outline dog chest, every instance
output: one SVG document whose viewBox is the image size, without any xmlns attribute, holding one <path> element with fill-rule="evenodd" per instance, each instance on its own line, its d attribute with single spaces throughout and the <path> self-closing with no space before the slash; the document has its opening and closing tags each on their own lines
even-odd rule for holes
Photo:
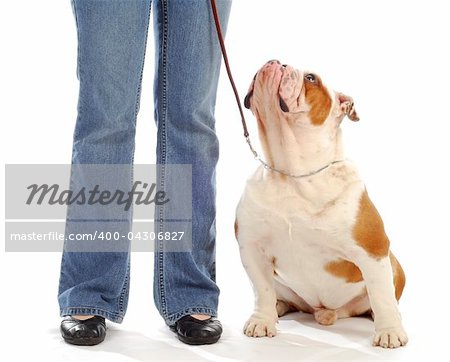
<svg viewBox="0 0 450 362">
<path fill-rule="evenodd" d="M 333 262 L 347 259 L 353 248 L 352 229 L 358 208 L 358 202 L 364 186 L 360 183 L 336 187 L 330 186 L 327 194 L 323 191 L 319 198 L 320 191 L 291 187 L 264 180 L 249 182 L 237 211 L 237 221 L 239 225 L 239 242 L 243 247 L 247 243 L 258 243 L 258 249 L 264 252 L 267 259 L 272 260 L 276 279 L 293 290 L 312 306 L 326 306 L 330 308 L 337 308 L 360 294 L 363 288 L 364 282 L 355 282 L 349 283 L 329 272 L 326 266 Z M 309 197 L 315 191 L 314 198 Z"/>
</svg>

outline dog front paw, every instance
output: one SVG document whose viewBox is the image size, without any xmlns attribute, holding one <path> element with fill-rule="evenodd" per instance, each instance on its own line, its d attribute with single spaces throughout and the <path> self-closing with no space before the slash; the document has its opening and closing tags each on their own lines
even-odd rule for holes
<svg viewBox="0 0 450 362">
<path fill-rule="evenodd" d="M 373 340 L 373 346 L 379 346 L 385 348 L 397 348 L 401 346 L 405 346 L 408 342 L 408 338 L 405 332 L 401 326 L 394 328 L 388 328 L 377 330 L 375 336 Z"/>
<path fill-rule="evenodd" d="M 274 321 L 269 319 L 261 318 L 257 318 L 252 316 L 246 323 L 243 330 L 245 335 L 251 337 L 262 337 L 266 336 L 270 338 L 276 336 L 277 333 Z"/>
</svg>

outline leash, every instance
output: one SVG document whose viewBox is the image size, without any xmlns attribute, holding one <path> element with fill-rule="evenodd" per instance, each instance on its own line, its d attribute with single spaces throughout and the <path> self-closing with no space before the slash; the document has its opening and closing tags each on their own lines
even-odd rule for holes
<svg viewBox="0 0 450 362">
<path fill-rule="evenodd" d="M 239 94 L 232 75 L 227 54 L 226 47 L 225 47 L 223 34 L 221 28 L 220 20 L 218 14 L 215 0 L 211 0 L 211 5 L 215 23 L 217 33 L 227 73 L 230 83 L 232 87 L 239 110 L 240 115 L 244 133 L 244 137 L 248 140 L 246 141 L 249 142 L 249 134 L 245 118 L 240 99 Z M 249 144 L 253 153 L 254 151 L 252 147 L 250 143 Z"/>
<path fill-rule="evenodd" d="M 246 121 L 237 88 L 234 81 L 229 63 L 228 57 L 224 41 L 224 39 L 215 0 L 210 0 L 216 29 L 221 50 L 223 58 L 230 84 L 231 84 L 239 111 L 245 139 L 255 159 L 261 163 L 264 168 L 293 178 L 305 178 L 316 174 L 337 163 L 343 162 L 346 160 L 336 160 L 314 171 L 304 174 L 295 175 L 283 170 L 277 169 L 268 164 L 261 158 L 252 145 L 247 127 Z"/>
</svg>

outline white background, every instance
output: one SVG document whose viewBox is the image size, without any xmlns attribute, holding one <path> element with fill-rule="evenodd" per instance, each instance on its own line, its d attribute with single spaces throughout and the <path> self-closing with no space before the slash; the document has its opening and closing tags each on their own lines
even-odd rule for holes
<svg viewBox="0 0 450 362">
<path fill-rule="evenodd" d="M 95 348 L 68 347 L 60 338 L 58 308 L 56 299 L 60 257 L 58 253 L 1 253 L 1 360 L 138 361 L 172 359 L 225 360 L 379 360 L 446 359 L 448 338 L 449 216 L 448 168 L 450 117 L 448 94 L 450 79 L 448 47 L 449 22 L 446 2 L 434 0 L 421 1 L 295 0 L 234 0 L 227 38 L 228 50 L 237 84 L 243 98 L 255 72 L 265 61 L 275 58 L 299 68 L 317 71 L 328 85 L 353 97 L 361 119 L 359 123 L 343 122 L 347 156 L 358 164 L 372 199 L 383 217 L 393 250 L 406 271 L 407 284 L 400 306 L 410 341 L 407 347 L 392 352 L 370 347 L 373 330 L 372 321 L 357 318 L 338 321 L 333 327 L 320 327 L 308 314 L 293 314 L 278 324 L 279 334 L 275 339 L 251 339 L 242 335 L 241 328 L 252 309 L 252 291 L 240 261 L 233 233 L 234 211 L 246 179 L 257 165 L 246 147 L 232 93 L 223 73 L 216 112 L 218 133 L 221 144 L 221 157 L 218 169 L 218 227 L 217 250 L 218 281 L 221 288 L 220 316 L 225 328 L 221 342 L 213 346 L 189 347 L 178 342 L 157 314 L 152 301 L 152 276 L 153 254 L 136 252 L 132 256 L 132 283 L 128 313 L 123 325 L 109 323 L 108 340 Z M 76 48 L 75 26 L 68 0 L 23 0 L 0 2 L 1 157 L 3 163 L 66 163 L 70 162 L 72 135 L 75 121 L 78 86 L 75 74 Z M 152 102 L 153 60 L 153 42 L 150 34 L 137 134 L 136 163 L 154 163 L 155 137 Z M 258 145 L 254 118 L 246 111 L 253 142 Z"/>
</svg>

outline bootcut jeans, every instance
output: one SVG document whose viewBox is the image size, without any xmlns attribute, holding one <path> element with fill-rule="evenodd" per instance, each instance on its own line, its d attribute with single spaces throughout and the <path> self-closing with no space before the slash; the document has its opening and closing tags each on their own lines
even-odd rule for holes
<svg viewBox="0 0 450 362">
<path fill-rule="evenodd" d="M 157 131 L 157 165 L 184 164 L 192 165 L 192 250 L 188 252 L 164 252 L 164 245 L 158 244 L 154 256 L 154 299 L 157 308 L 169 327 L 184 315 L 195 314 L 217 315 L 219 290 L 215 282 L 215 169 L 219 153 L 214 114 L 221 56 L 209 0 L 71 0 L 76 21 L 78 41 L 77 73 L 80 85 L 77 117 L 73 142 L 72 164 L 109 164 L 132 165 L 134 156 L 136 120 L 139 109 L 142 76 L 151 8 L 154 16 L 155 58 L 154 100 Z M 64 250 L 62 257 L 58 298 L 61 315 L 99 315 L 119 324 L 126 313 L 129 292 L 130 252 L 72 252 Z M 226 29 L 232 0 L 216 0 L 222 27 Z M 165 175 L 163 167 L 157 180 L 170 184 L 170 174 Z"/>
</svg>

